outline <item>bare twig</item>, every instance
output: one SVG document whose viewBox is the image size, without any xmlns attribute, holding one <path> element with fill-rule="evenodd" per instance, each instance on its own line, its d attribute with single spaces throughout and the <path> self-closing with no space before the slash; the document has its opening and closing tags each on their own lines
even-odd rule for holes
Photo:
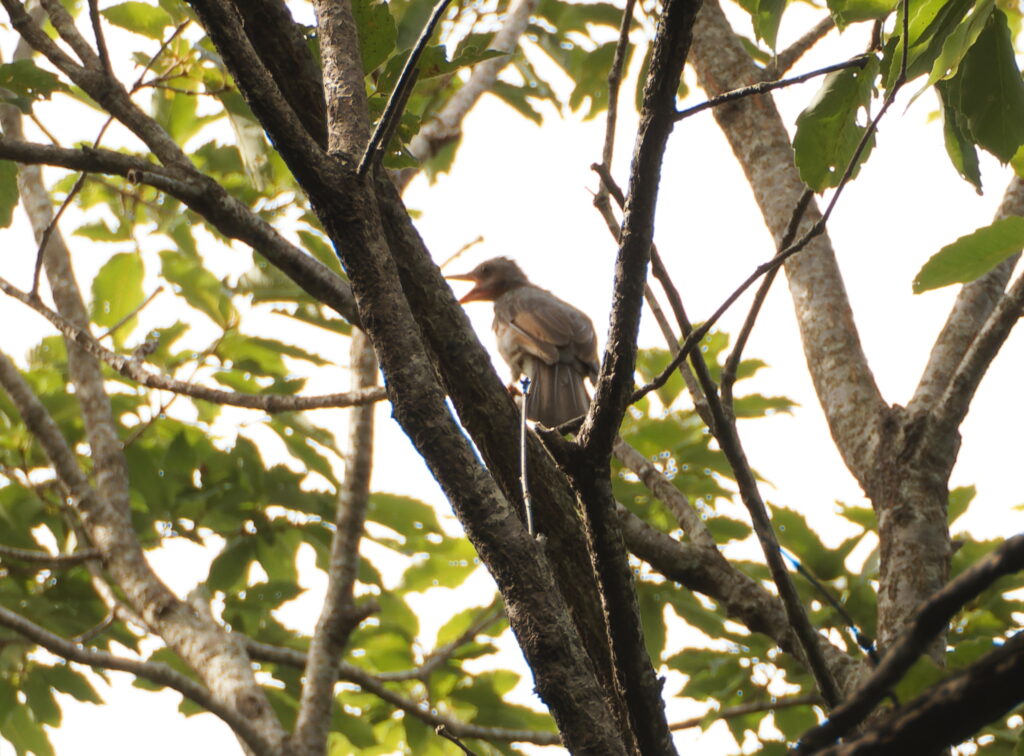
<svg viewBox="0 0 1024 756">
<path fill-rule="evenodd" d="M 63 568 L 76 566 L 88 560 L 99 558 L 99 552 L 94 549 L 84 549 L 77 552 L 65 554 L 50 554 L 46 552 L 3 545 L 0 545 L 0 559 L 11 559 L 52 568 Z"/>
<path fill-rule="evenodd" d="M 385 137 L 392 132 L 401 117 L 401 113 L 415 80 L 416 67 L 435 29 L 451 0 L 438 0 L 428 20 L 410 53 L 404 65 L 398 80 L 381 116 L 376 125 L 357 167 L 357 175 L 364 176 L 370 163 L 374 159 L 379 150 L 386 149 Z"/>
<path fill-rule="evenodd" d="M 873 673 L 848 700 L 831 712 L 828 720 L 806 733 L 801 742 L 798 753 L 812 753 L 838 739 L 858 725 L 906 672 L 917 658 L 925 652 L 932 639 L 945 629 L 949 621 L 965 604 L 990 586 L 998 578 L 1024 569 L 1024 535 L 1018 535 L 1009 539 L 994 551 L 952 580 L 923 605 L 899 642 L 891 647 Z"/>
<path fill-rule="evenodd" d="M 121 328 L 128 322 L 135 317 L 159 295 L 163 290 L 163 286 L 158 286 L 145 300 L 98 336 L 95 340 L 99 341 L 111 335 Z"/>
<path fill-rule="evenodd" d="M 833 72 L 853 67 L 863 68 L 871 58 L 870 54 L 865 53 L 854 57 L 847 61 L 834 64 L 803 74 L 785 79 L 761 82 L 724 93 L 697 105 L 686 108 L 677 112 L 675 120 L 681 120 L 708 109 L 717 107 L 723 104 L 754 95 L 763 94 L 770 91 L 806 81 Z"/>
<path fill-rule="evenodd" d="M 95 38 L 97 48 L 103 67 L 112 78 L 113 74 L 107 47 L 102 28 L 98 4 L 98 0 L 89 0 L 89 15 Z"/>
<path fill-rule="evenodd" d="M 629 48 L 629 32 L 632 25 L 635 0 L 626 0 L 619 29 L 619 35 L 612 64 L 607 77 L 608 85 L 608 100 L 604 141 L 602 150 L 601 163 L 607 170 L 611 170 L 617 120 L 619 93 L 622 81 L 624 68 Z M 599 195 L 605 190 L 603 186 L 599 190 Z"/>
<path fill-rule="evenodd" d="M 696 727 L 702 727 L 716 721 L 723 721 L 759 712 L 773 712 L 777 710 L 796 707 L 821 705 L 824 703 L 820 696 L 814 695 L 802 695 L 766 701 L 757 701 L 726 708 L 697 717 L 670 724 L 670 729 L 674 731 Z"/>
<path fill-rule="evenodd" d="M 458 736 L 509 742 L 527 742 L 539 745 L 557 745 L 562 743 L 557 732 L 548 732 L 479 726 L 463 722 L 391 690 L 376 676 L 366 670 L 341 661 L 337 669 L 338 679 L 358 685 L 364 690 L 380 698 L 386 702 L 432 726 L 443 725 Z M 244 644 L 252 658 L 301 669 L 306 666 L 307 654 L 298 650 L 257 642 L 246 636 L 237 636 Z"/>
<path fill-rule="evenodd" d="M 183 381 L 150 371 L 137 360 L 117 354 L 100 344 L 96 338 L 47 307 L 38 299 L 16 288 L 4 279 L 0 277 L 0 291 L 20 301 L 45 317 L 67 338 L 126 377 L 148 387 L 194 397 L 215 403 L 261 410 L 271 413 L 356 406 L 374 403 L 387 397 L 383 387 L 372 387 L 352 392 L 315 396 L 263 395 L 226 391 Z"/>
<path fill-rule="evenodd" d="M 455 735 L 451 733 L 445 725 L 442 724 L 435 727 L 435 733 L 440 736 L 452 742 L 468 756 L 477 756 L 476 753 L 463 744 Z"/>
<path fill-rule="evenodd" d="M 765 79 L 776 79 L 787 71 L 806 53 L 835 27 L 835 22 L 830 14 L 829 14 L 787 48 L 777 54 L 765 69 Z"/>
<path fill-rule="evenodd" d="M 737 337 L 735 345 L 724 365 L 721 375 L 721 395 L 730 415 L 734 416 L 732 391 L 743 352 L 764 302 L 778 271 L 777 267 L 766 275 L 754 298 L 752 305 Z M 788 227 L 779 245 L 780 249 L 785 249 L 792 241 L 796 234 L 804 214 L 813 196 L 813 191 L 806 189 L 795 208 Z"/>
</svg>

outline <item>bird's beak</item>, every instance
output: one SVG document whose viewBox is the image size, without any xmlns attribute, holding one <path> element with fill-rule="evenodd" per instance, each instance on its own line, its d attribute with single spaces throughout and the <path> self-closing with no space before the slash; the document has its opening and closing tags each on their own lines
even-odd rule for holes
<svg viewBox="0 0 1024 756">
<path fill-rule="evenodd" d="M 445 278 L 450 280 L 471 281 L 477 285 L 459 299 L 460 304 L 464 304 L 471 301 L 475 301 L 483 299 L 487 293 L 479 286 L 475 277 L 471 273 L 455 274 L 446 275 Z"/>
</svg>

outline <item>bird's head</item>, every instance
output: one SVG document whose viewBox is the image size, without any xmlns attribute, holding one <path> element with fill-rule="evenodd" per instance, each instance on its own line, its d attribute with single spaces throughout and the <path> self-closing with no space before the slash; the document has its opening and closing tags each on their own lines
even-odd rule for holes
<svg viewBox="0 0 1024 756">
<path fill-rule="evenodd" d="M 468 273 L 445 276 L 449 279 L 472 281 L 475 286 L 458 301 L 463 304 L 473 301 L 492 301 L 511 290 L 528 283 L 528 279 L 516 263 L 507 257 L 496 257 L 481 263 Z"/>
</svg>

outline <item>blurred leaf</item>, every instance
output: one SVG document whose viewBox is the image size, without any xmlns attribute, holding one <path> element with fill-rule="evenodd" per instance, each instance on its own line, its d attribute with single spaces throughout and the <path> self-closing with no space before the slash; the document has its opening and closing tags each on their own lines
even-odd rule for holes
<svg viewBox="0 0 1024 756">
<path fill-rule="evenodd" d="M 978 491 L 974 485 L 965 487 L 957 487 L 949 492 L 948 509 L 948 522 L 951 525 L 965 512 Z"/>
<path fill-rule="evenodd" d="M 0 101 L 5 101 L 15 105 L 24 113 L 28 114 L 31 110 L 31 103 L 38 100 L 49 99 L 53 93 L 58 91 L 69 92 L 69 87 L 54 74 L 39 68 L 32 60 L 21 60 L 10 63 L 0 64 Z"/>
<path fill-rule="evenodd" d="M 224 285 L 202 266 L 201 262 L 194 258 L 171 251 L 162 251 L 160 255 L 162 266 L 162 275 L 171 283 L 175 285 L 175 290 L 193 307 L 204 313 L 222 328 L 227 329 L 237 322 L 238 314 L 231 302 L 230 293 Z"/>
<path fill-rule="evenodd" d="M 896 9 L 898 0 L 828 0 L 829 10 L 838 27 L 842 30 L 850 24 L 866 20 L 883 19 Z"/>
<path fill-rule="evenodd" d="M 17 204 L 20 196 L 17 184 L 17 166 L 13 161 L 0 160 L 0 228 L 6 228 L 10 226 L 13 219 L 13 211 Z"/>
<path fill-rule="evenodd" d="M 112 24 L 153 39 L 163 39 L 164 29 L 173 24 L 173 20 L 165 10 L 147 3 L 130 1 L 106 8 L 100 11 Z"/>
<path fill-rule="evenodd" d="M 113 256 L 103 265 L 92 282 L 91 318 L 97 325 L 109 328 L 120 322 L 140 306 L 146 297 L 142 288 L 144 269 L 141 257 L 134 253 L 121 253 Z M 111 335 L 117 348 L 123 347 L 126 338 L 134 328 L 137 318 L 133 316 Z"/>
<path fill-rule="evenodd" d="M 915 278 L 913 286 L 914 293 L 919 293 L 956 283 L 967 283 L 985 274 L 1005 259 L 1024 248 L 1024 217 L 1011 216 L 997 220 L 991 224 L 963 237 L 944 247 L 923 266 Z"/>
<path fill-rule="evenodd" d="M 386 60 L 394 49 L 397 39 L 397 29 L 387 3 L 379 0 L 355 0 L 352 4 L 352 11 L 359 33 L 359 39 L 364 73 L 370 73 Z"/>
</svg>

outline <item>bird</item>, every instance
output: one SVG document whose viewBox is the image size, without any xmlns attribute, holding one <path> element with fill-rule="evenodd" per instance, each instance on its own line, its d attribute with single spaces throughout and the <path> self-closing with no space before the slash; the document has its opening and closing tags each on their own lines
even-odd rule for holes
<svg viewBox="0 0 1024 756">
<path fill-rule="evenodd" d="M 493 329 L 496 335 L 498 351 L 513 372 L 513 380 L 525 375 L 530 381 L 526 399 L 526 418 L 552 428 L 586 413 L 591 401 L 583 380 L 596 381 L 599 369 L 596 334 L 589 316 L 551 293 L 531 283 L 516 262 L 506 257 L 496 257 L 483 262 L 467 273 L 446 276 L 450 279 L 472 281 L 475 286 L 459 300 L 461 304 L 477 301 L 492 301 L 494 308 Z"/>
</svg>

